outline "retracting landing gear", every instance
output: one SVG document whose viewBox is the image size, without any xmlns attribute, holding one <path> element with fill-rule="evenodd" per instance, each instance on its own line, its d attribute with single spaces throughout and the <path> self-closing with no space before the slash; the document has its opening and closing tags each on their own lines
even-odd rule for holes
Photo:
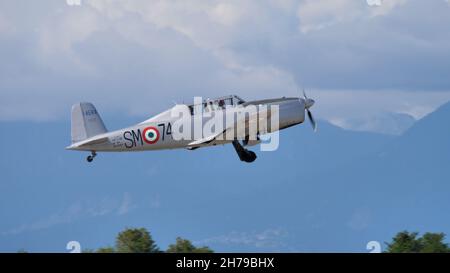
<svg viewBox="0 0 450 273">
<path fill-rule="evenodd" d="M 245 148 L 240 144 L 238 140 L 234 140 L 232 143 L 240 159 L 240 160 L 245 162 L 250 163 L 255 161 L 257 157 L 255 153 Z"/>
<path fill-rule="evenodd" d="M 92 150 L 91 155 L 90 155 L 85 159 L 89 162 L 92 162 L 93 160 L 97 155 L 95 151 L 93 151 Z"/>
</svg>

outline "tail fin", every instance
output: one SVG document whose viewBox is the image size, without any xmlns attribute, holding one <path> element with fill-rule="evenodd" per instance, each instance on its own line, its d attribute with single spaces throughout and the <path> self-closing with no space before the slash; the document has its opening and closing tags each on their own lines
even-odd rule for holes
<svg viewBox="0 0 450 273">
<path fill-rule="evenodd" d="M 102 134 L 108 132 L 94 105 L 90 103 L 78 103 L 72 106 L 71 119 L 71 132 L 72 144 L 86 139 L 96 135 Z"/>
</svg>

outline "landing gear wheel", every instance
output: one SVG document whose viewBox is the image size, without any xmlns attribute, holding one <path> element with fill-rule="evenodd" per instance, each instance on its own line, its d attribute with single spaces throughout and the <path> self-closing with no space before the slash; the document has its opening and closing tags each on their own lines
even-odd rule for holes
<svg viewBox="0 0 450 273">
<path fill-rule="evenodd" d="M 257 157 L 256 153 L 252 151 L 248 150 L 247 151 L 248 153 L 245 160 L 244 161 L 248 163 L 251 163 L 255 161 Z"/>
<path fill-rule="evenodd" d="M 96 156 L 97 155 L 95 151 L 92 151 L 91 154 L 92 155 L 90 155 L 86 158 L 87 162 L 92 162 L 93 160 Z"/>
<path fill-rule="evenodd" d="M 238 140 L 234 140 L 232 143 L 241 161 L 245 162 L 250 163 L 254 162 L 256 160 L 257 156 L 254 152 L 244 148 L 239 142 Z"/>
</svg>

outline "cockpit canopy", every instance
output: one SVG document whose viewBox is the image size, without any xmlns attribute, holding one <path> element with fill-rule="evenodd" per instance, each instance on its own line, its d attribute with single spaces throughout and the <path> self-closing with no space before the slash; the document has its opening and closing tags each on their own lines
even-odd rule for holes
<svg viewBox="0 0 450 273">
<path fill-rule="evenodd" d="M 195 104 L 189 105 L 189 108 L 192 116 L 193 115 L 200 114 L 204 112 L 209 112 L 224 109 L 227 107 L 231 107 L 243 104 L 245 101 L 239 97 L 235 95 L 230 95 L 228 96 L 221 97 L 219 98 L 202 100 L 204 101 L 200 104 Z"/>
</svg>

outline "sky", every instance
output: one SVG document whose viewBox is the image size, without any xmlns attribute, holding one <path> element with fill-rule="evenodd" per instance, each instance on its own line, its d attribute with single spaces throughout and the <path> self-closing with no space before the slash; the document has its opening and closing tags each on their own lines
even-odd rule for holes
<svg viewBox="0 0 450 273">
<path fill-rule="evenodd" d="M 20 0 L 0 2 L 0 121 L 25 120 L 42 121 L 67 119 L 69 106 L 78 101 L 92 101 L 105 113 L 134 115 L 140 117 L 149 117 L 169 107 L 174 103 L 191 102 L 194 96 L 213 97 L 233 93 L 247 99 L 286 96 L 300 96 L 302 88 L 319 102 L 315 107 L 316 116 L 343 127 L 356 129 L 361 122 L 375 123 L 365 129 L 373 131 L 384 130 L 375 124 L 386 119 L 387 114 L 406 114 L 415 119 L 419 119 L 450 99 L 449 53 L 450 33 L 450 4 L 444 0 L 383 0 L 380 5 L 370 5 L 364 0 L 205 1 L 162 1 L 82 0 L 80 5 L 70 5 L 64 0 L 51 0 L 32 2 Z M 387 133 L 396 134 L 394 129 Z"/>
<path fill-rule="evenodd" d="M 384 166 L 376 152 L 392 142 L 411 141 L 400 151 L 410 151 L 426 143 L 439 150 L 441 142 L 439 127 L 434 124 L 413 138 L 403 137 L 404 132 L 450 99 L 450 2 L 445 0 L 384 0 L 378 1 L 355 0 L 142 1 L 136 0 L 81 0 L 81 5 L 69 5 L 67 0 L 0 0 L 0 219 L 0 251 L 16 251 L 23 248 L 33 251 L 63 251 L 67 240 L 80 240 L 84 247 L 95 248 L 112 244 L 115 234 L 127 226 L 144 226 L 149 228 L 160 245 L 167 246 L 179 235 L 223 251 L 366 251 L 365 243 L 371 240 L 387 241 L 395 232 L 405 229 L 445 232 L 450 224 L 439 217 L 450 207 L 444 179 L 450 176 L 441 166 L 445 161 L 428 157 L 430 183 L 441 191 L 423 186 L 427 177 L 399 169 L 383 175 Z M 319 122 L 319 132 L 313 135 L 308 124 L 292 128 L 281 134 L 280 151 L 259 155 L 255 165 L 241 165 L 231 147 L 218 147 L 211 150 L 99 155 L 92 166 L 86 165 L 83 154 L 63 150 L 70 143 L 70 108 L 76 101 L 94 102 L 108 129 L 116 129 L 142 121 L 178 103 L 191 103 L 194 96 L 213 97 L 235 94 L 246 100 L 287 96 L 301 96 L 303 88 L 316 102 L 311 110 Z M 390 159 L 388 167 L 415 157 L 399 154 Z M 397 208 L 395 198 L 404 188 L 410 190 Z M 214 176 L 226 169 L 237 178 Z M 443 111 L 437 123 L 443 125 L 450 112 Z M 422 187 L 430 194 L 421 199 L 415 199 Z M 364 181 L 365 167 L 375 176 Z M 413 208 L 424 214 L 418 217 L 409 210 Z M 382 195 L 386 204 L 375 205 Z M 208 176 L 198 179 L 199 172 Z M 20 133 L 26 126 L 28 134 Z"/>
</svg>

